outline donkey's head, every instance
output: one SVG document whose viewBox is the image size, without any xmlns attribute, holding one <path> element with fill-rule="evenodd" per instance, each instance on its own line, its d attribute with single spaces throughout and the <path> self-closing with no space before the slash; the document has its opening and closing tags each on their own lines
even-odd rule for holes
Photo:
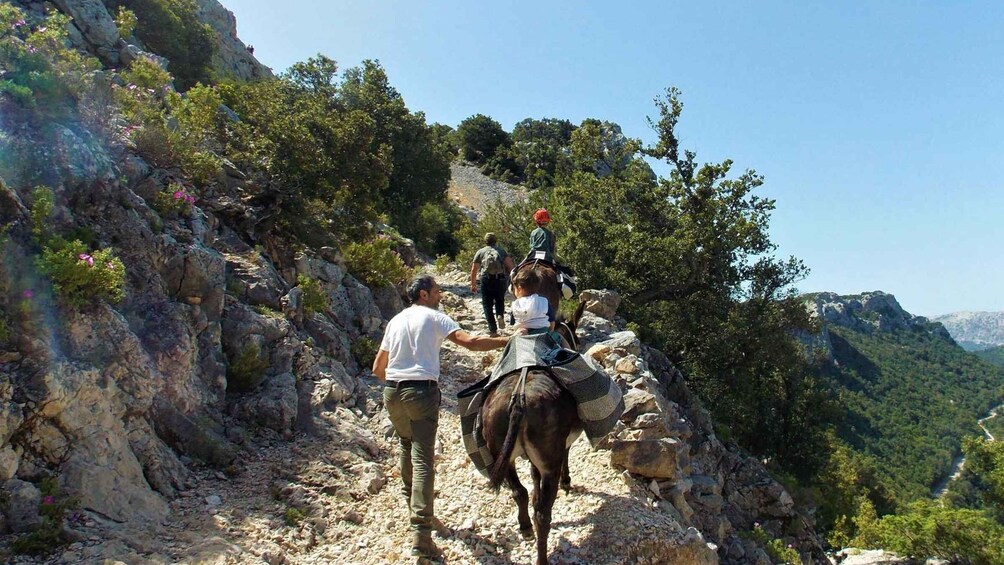
<svg viewBox="0 0 1004 565">
<path fill-rule="evenodd" d="M 563 312 L 558 314 L 555 326 L 556 331 L 563 337 L 572 349 L 578 351 L 580 344 L 576 332 L 578 324 L 582 317 L 585 305 L 585 302 L 581 302 L 571 317 L 567 317 Z"/>
</svg>

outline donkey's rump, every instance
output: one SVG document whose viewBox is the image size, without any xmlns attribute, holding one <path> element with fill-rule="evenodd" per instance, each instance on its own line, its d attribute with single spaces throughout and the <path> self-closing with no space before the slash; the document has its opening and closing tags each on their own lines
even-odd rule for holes
<svg viewBox="0 0 1004 565">
<path fill-rule="evenodd" d="M 504 349 L 502 358 L 490 377 L 486 378 L 458 394 L 458 401 L 463 439 L 467 453 L 477 469 L 487 477 L 494 459 L 482 435 L 482 407 L 486 397 L 494 388 L 517 379 L 501 379 L 506 375 L 519 372 L 523 369 L 545 371 L 553 377 L 559 389 L 566 390 L 574 400 L 578 417 L 587 436 L 594 445 L 611 430 L 624 410 L 623 400 L 620 389 L 612 379 L 587 359 L 573 351 L 556 349 L 547 335 L 515 336 Z"/>
</svg>

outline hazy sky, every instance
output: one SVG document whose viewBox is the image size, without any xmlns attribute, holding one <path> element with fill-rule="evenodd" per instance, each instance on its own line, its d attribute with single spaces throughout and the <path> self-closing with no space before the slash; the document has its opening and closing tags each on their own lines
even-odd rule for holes
<svg viewBox="0 0 1004 565">
<path fill-rule="evenodd" d="M 798 290 L 852 293 L 878 289 L 894 294 L 907 311 L 925 316 L 961 310 L 1004 310 L 1002 240 L 1004 128 L 1004 4 L 993 2 L 749 2 L 441 1 L 221 0 L 237 16 L 239 37 L 255 47 L 256 58 L 280 73 L 292 63 L 323 52 L 345 68 L 378 58 L 410 109 L 425 112 L 428 120 L 454 126 L 475 113 L 491 115 L 508 130 L 523 118 L 565 118 L 576 124 L 588 116 L 620 123 L 625 134 L 651 143 L 655 137 L 644 118 L 658 114 L 651 100 L 671 85 L 682 89 L 685 108 L 678 131 L 685 146 L 696 151 L 700 162 L 734 159 L 736 172 L 752 167 L 767 178 L 760 194 L 777 199 L 770 230 L 782 256 L 795 255 L 813 270 Z"/>
</svg>

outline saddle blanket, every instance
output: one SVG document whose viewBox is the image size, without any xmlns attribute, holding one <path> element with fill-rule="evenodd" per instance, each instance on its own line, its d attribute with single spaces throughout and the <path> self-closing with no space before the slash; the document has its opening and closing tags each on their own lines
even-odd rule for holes
<svg viewBox="0 0 1004 565">
<path fill-rule="evenodd" d="M 458 393 L 458 405 L 461 417 L 462 439 L 469 457 L 479 471 L 487 477 L 493 460 L 483 436 L 480 411 L 487 393 L 501 382 L 502 377 L 526 368 L 543 370 L 549 373 L 561 387 L 569 392 L 576 401 L 578 414 L 583 425 L 583 429 L 593 448 L 606 434 L 611 431 L 624 410 L 624 405 L 621 390 L 613 380 L 591 360 L 571 350 L 560 348 L 546 333 L 536 335 L 514 336 L 503 351 L 502 358 L 489 376 Z"/>
</svg>

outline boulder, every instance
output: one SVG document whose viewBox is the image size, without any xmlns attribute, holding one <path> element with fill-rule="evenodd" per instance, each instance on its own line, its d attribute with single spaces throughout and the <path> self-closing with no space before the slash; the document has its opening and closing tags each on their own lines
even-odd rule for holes
<svg viewBox="0 0 1004 565">
<path fill-rule="evenodd" d="M 103 48 L 109 49 L 115 46 L 119 39 L 119 33 L 114 20 L 105 7 L 104 3 L 100 0 L 53 0 L 60 10 L 72 18 L 74 26 L 78 29 L 89 44 L 96 50 Z"/>
<path fill-rule="evenodd" d="M 610 335 L 609 338 L 601 342 L 604 345 L 616 352 L 623 352 L 623 355 L 633 355 L 637 356 L 641 354 L 641 342 L 635 333 L 631 331 L 620 331 Z"/>
<path fill-rule="evenodd" d="M 288 372 L 269 378 L 259 390 L 244 395 L 234 403 L 231 412 L 233 416 L 255 423 L 285 435 L 291 434 L 295 425 L 298 409 L 298 400 L 296 378 Z"/>
<path fill-rule="evenodd" d="M 10 479 L 3 483 L 0 489 L 0 512 L 6 519 L 6 527 L 16 533 L 31 532 L 43 522 L 39 512 L 42 496 L 40 491 L 30 483 L 16 479 Z"/>
<path fill-rule="evenodd" d="M 610 320 L 613 319 L 619 306 L 621 299 L 617 292 L 609 290 L 601 290 L 589 289 L 581 291 L 579 297 L 581 301 L 586 303 L 585 310 L 603 318 Z"/>
<path fill-rule="evenodd" d="M 681 477 L 680 462 L 681 457 L 680 450 L 686 448 L 685 444 L 670 438 L 637 441 L 615 440 L 611 443 L 611 464 L 616 467 L 623 468 L 632 473 L 651 478 L 676 479 Z"/>
</svg>

